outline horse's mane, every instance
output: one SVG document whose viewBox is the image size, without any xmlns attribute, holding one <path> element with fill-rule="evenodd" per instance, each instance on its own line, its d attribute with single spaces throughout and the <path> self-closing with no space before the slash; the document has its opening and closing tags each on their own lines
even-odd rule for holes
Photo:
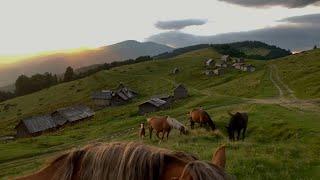
<svg viewBox="0 0 320 180">
<path fill-rule="evenodd" d="M 224 172 L 212 164 L 198 161 L 196 157 L 187 153 L 181 152 L 175 152 L 165 149 L 150 146 L 135 142 L 123 143 L 125 142 L 113 142 L 115 143 L 103 144 L 94 144 L 62 155 L 52 162 L 51 165 L 54 165 L 55 163 L 64 159 L 64 163 L 58 166 L 56 172 L 54 179 L 65 180 L 71 180 L 74 175 L 75 170 L 79 172 L 80 179 L 87 180 L 113 179 L 126 180 L 155 180 L 159 178 L 163 171 L 165 163 L 165 157 L 175 157 L 187 163 L 184 172 L 188 171 L 194 180 L 211 179 L 214 177 L 218 179 L 222 179 L 219 177 L 224 177 Z M 217 172 L 210 172 L 213 170 Z"/>
</svg>

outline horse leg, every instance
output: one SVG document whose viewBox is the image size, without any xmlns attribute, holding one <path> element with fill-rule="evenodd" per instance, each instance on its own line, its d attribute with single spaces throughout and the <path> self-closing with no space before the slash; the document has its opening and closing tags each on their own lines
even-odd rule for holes
<svg viewBox="0 0 320 180">
<path fill-rule="evenodd" d="M 172 129 L 169 129 L 167 133 L 167 141 L 171 130 Z"/>
<path fill-rule="evenodd" d="M 234 131 L 232 131 L 231 136 L 232 141 L 235 141 Z"/>
<path fill-rule="evenodd" d="M 190 123 L 191 129 L 194 129 L 194 123 L 195 125 L 194 121 L 190 120 Z"/>
<path fill-rule="evenodd" d="M 165 132 L 167 131 L 163 130 L 161 140 L 162 138 L 162 142 L 163 141 L 165 134 Z"/>
<path fill-rule="evenodd" d="M 245 138 L 246 128 L 245 126 L 242 133 L 242 140 L 244 141 Z"/>
<path fill-rule="evenodd" d="M 240 139 L 240 137 L 241 129 L 238 129 L 237 132 L 237 141 L 241 140 Z"/>
<path fill-rule="evenodd" d="M 153 129 L 154 128 L 150 127 L 149 128 L 150 139 L 152 139 L 152 135 Z"/>
<path fill-rule="evenodd" d="M 161 139 L 159 135 L 160 131 L 158 131 L 157 130 L 156 135 L 159 139 Z"/>
</svg>

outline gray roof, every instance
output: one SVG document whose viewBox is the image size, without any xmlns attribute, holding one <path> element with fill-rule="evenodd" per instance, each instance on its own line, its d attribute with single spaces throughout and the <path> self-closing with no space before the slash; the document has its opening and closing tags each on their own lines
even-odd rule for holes
<svg viewBox="0 0 320 180">
<path fill-rule="evenodd" d="M 229 58 L 231 57 L 228 55 L 223 55 L 221 58 L 221 60 L 225 61 Z"/>
<path fill-rule="evenodd" d="M 215 61 L 212 59 L 208 59 L 206 62 L 207 65 L 209 65 Z"/>
<path fill-rule="evenodd" d="M 72 106 L 64 108 L 61 108 L 55 111 L 57 112 L 66 119 L 70 122 L 72 122 L 84 119 L 90 117 L 94 116 L 94 111 L 92 111 L 89 107 L 82 105 L 78 105 L 76 106 Z"/>
<path fill-rule="evenodd" d="M 160 107 L 166 104 L 167 102 L 161 99 L 157 98 L 151 98 L 151 99 L 144 103 L 142 104 L 147 104 L 145 103 L 153 105 L 157 107 Z"/>
<path fill-rule="evenodd" d="M 179 88 L 186 89 L 186 87 L 182 84 L 180 84 L 174 89 L 181 89 Z"/>
<path fill-rule="evenodd" d="M 23 119 L 22 121 L 30 133 L 32 133 L 41 132 L 46 130 L 51 129 L 57 126 L 57 125 L 50 115 L 38 115 L 40 116 L 35 116 L 28 118 Z"/>
<path fill-rule="evenodd" d="M 109 90 L 102 90 L 104 91 L 97 92 L 93 92 L 92 95 L 92 99 L 99 99 L 110 100 L 112 97 L 113 92 Z"/>
<path fill-rule="evenodd" d="M 117 90 L 116 94 L 121 98 L 124 100 L 128 100 L 134 98 L 137 94 L 136 92 L 132 91 L 133 90 L 126 88 L 128 87 L 122 87 L 122 88 Z"/>
</svg>

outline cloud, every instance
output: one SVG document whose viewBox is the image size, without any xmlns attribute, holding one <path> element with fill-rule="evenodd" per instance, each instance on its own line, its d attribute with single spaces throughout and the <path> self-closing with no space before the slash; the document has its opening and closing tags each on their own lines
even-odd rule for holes
<svg viewBox="0 0 320 180">
<path fill-rule="evenodd" d="M 217 44 L 235 42 L 249 40 L 255 40 L 265 42 L 269 44 L 276 45 L 283 48 L 288 49 L 295 51 L 304 50 L 312 48 L 315 44 L 320 45 L 320 23 L 315 23 L 316 21 L 320 21 L 316 18 L 320 16 L 320 14 L 315 14 L 313 15 L 297 16 L 284 19 L 279 21 L 284 22 L 289 22 L 278 26 L 255 30 L 244 32 L 227 33 L 209 36 L 199 36 L 176 31 L 171 31 L 154 35 L 148 38 L 147 41 L 152 41 L 163 44 L 167 44 L 176 47 L 181 47 L 198 44 L 207 43 Z"/>
<path fill-rule="evenodd" d="M 257 8 L 266 7 L 277 6 L 281 6 L 289 8 L 301 8 L 310 5 L 319 5 L 320 0 L 220 0 L 218 1 L 223 1 L 229 3 L 236 4 L 241 6 L 250 7 L 259 7 Z"/>
<path fill-rule="evenodd" d="M 180 30 L 184 28 L 189 26 L 193 26 L 197 25 L 197 26 L 206 24 L 207 22 L 207 20 L 201 19 L 183 19 L 185 20 L 181 20 L 163 21 L 158 21 L 155 25 L 158 29 L 167 30 Z"/>
</svg>

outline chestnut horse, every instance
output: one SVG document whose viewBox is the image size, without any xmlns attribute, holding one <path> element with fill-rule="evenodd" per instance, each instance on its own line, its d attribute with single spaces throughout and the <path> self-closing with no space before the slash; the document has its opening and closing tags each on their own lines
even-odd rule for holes
<svg viewBox="0 0 320 180">
<path fill-rule="evenodd" d="M 147 119 L 147 121 L 149 126 L 150 140 L 152 137 L 152 133 L 154 128 L 156 131 L 156 136 L 160 139 L 164 139 L 165 133 L 167 133 L 167 140 L 172 129 L 178 129 L 180 132 L 180 134 L 187 134 L 188 132 L 187 128 L 181 123 L 174 118 L 167 116 L 163 116 L 161 117 L 152 117 Z M 160 138 L 159 135 L 160 132 L 162 132 L 162 137 Z"/>
<path fill-rule="evenodd" d="M 225 147 L 220 147 L 215 153 L 211 162 L 204 162 L 189 154 L 182 152 L 175 152 L 167 149 L 163 149 L 134 142 L 125 143 L 121 142 L 116 142 L 107 144 L 94 144 L 83 148 L 66 153 L 57 158 L 46 167 L 39 171 L 28 176 L 17 178 L 19 180 L 98 180 L 102 179 L 111 180 L 183 180 L 219 180 L 230 179 L 230 176 L 226 174 L 224 170 L 226 158 L 225 153 Z"/>
<path fill-rule="evenodd" d="M 192 130 L 194 127 L 195 122 L 200 123 L 200 127 L 207 124 L 211 127 L 212 130 L 215 130 L 215 125 L 212 120 L 210 116 L 207 112 L 202 109 L 194 109 L 189 113 L 189 117 L 191 128 Z"/>
</svg>

